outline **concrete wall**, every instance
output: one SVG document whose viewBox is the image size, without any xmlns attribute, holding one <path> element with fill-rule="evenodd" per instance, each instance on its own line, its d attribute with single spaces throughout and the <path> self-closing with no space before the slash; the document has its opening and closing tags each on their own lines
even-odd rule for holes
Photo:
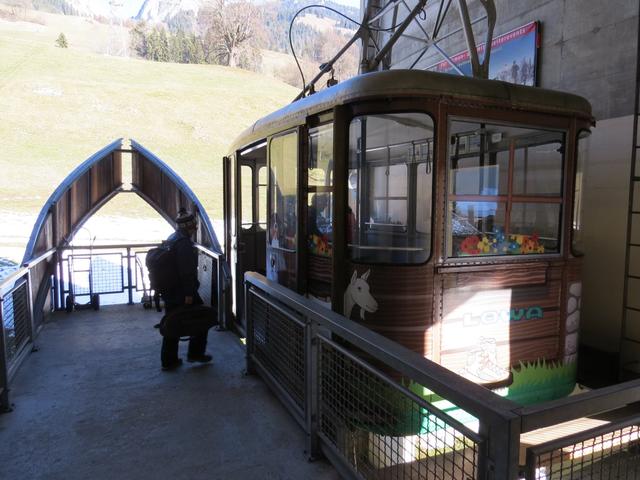
<svg viewBox="0 0 640 480">
<path fill-rule="evenodd" d="M 600 121 L 588 139 L 584 183 L 584 218 L 583 222 L 584 236 L 583 304 L 581 326 L 581 343 L 608 352 L 618 352 L 621 334 L 628 194 L 630 167 L 629 160 L 632 147 L 633 115 Z"/>
<path fill-rule="evenodd" d="M 620 344 L 629 176 L 630 169 L 638 28 L 638 0 L 496 0 L 497 18 L 494 37 L 533 21 L 541 23 L 541 45 L 538 51 L 537 86 L 581 94 L 591 102 L 597 126 L 589 140 L 585 178 L 584 217 L 585 252 L 582 343 L 600 350 L 617 352 Z M 391 57 L 391 68 L 408 68 L 418 57 L 422 44 L 417 41 L 403 38 L 394 47 Z M 467 48 L 461 31 L 439 44 L 450 56 Z M 461 27 L 457 4 L 454 0 L 440 37 Z M 426 19 L 420 22 L 428 33 L 432 32 L 439 2 L 435 2 L 426 9 Z M 417 64 L 415 68 L 425 68 L 444 59 L 432 49 Z M 467 0 L 472 20 L 485 13 L 478 0 Z M 474 27 L 478 43 L 483 42 L 486 28 L 484 20 Z M 417 25 L 412 25 L 405 33 L 420 37 L 424 36 Z M 392 25 L 393 19 L 388 15 L 382 24 L 386 27 Z M 400 8 L 398 18 L 402 19 L 406 13 Z M 410 6 L 416 5 L 414 0 L 407 0 Z"/>
<path fill-rule="evenodd" d="M 495 0 L 497 11 L 497 19 L 494 36 L 500 35 L 532 21 L 541 21 L 541 47 L 539 51 L 538 86 L 572 92 L 584 96 L 591 101 L 596 119 L 619 117 L 633 113 L 638 15 L 638 0 Z M 392 68 L 409 66 L 417 56 L 406 57 L 420 48 L 420 42 L 403 39 L 394 46 L 392 53 Z M 467 48 L 463 36 L 460 32 L 441 44 L 446 52 L 452 55 Z M 461 26 L 455 0 L 447 17 L 447 22 L 439 37 Z M 438 2 L 432 2 L 426 12 L 428 18 L 421 23 L 430 34 L 437 12 Z M 435 53 L 423 56 L 416 68 L 423 68 L 443 59 Z M 472 19 L 477 18 L 483 13 L 478 0 L 468 0 Z M 484 41 L 485 22 L 480 22 L 474 28 L 479 38 L 478 43 Z M 406 33 L 417 36 L 424 36 L 416 25 L 412 25 Z M 384 22 L 385 27 L 392 25 L 392 19 L 389 15 Z M 406 13 L 401 7 L 397 18 L 402 19 Z M 415 0 L 406 0 L 410 6 L 415 5 Z"/>
</svg>

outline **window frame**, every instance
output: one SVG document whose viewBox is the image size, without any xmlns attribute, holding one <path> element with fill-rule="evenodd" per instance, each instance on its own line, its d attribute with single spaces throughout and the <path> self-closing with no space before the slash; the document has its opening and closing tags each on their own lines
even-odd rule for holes
<svg viewBox="0 0 640 480">
<path fill-rule="evenodd" d="M 312 195 L 327 194 L 330 199 L 328 206 L 331 218 L 331 231 L 334 232 L 336 224 L 334 219 L 335 215 L 334 202 L 336 187 L 335 181 L 336 173 L 336 169 L 335 158 L 333 158 L 333 153 L 335 149 L 335 132 L 336 126 L 333 115 L 326 114 L 316 115 L 307 119 L 301 133 L 301 137 L 305 143 L 305 147 L 300 153 L 301 162 L 299 175 L 302 175 L 304 183 L 300 185 L 300 203 L 303 207 L 304 229 L 304 241 L 308 243 L 309 237 L 309 201 Z M 312 148 L 312 132 L 315 131 L 319 134 L 325 128 L 331 135 L 332 158 L 329 170 L 331 174 L 330 179 L 325 177 L 324 185 L 310 185 L 309 180 L 310 164 Z M 335 241 L 332 237 L 331 244 L 331 254 L 326 257 L 333 258 L 335 250 Z M 311 255 L 310 248 L 305 244 L 305 255 Z M 300 219 L 298 223 L 302 223 Z"/>
<path fill-rule="evenodd" d="M 239 162 L 240 172 L 239 178 L 241 182 L 246 179 L 242 173 L 244 168 L 248 168 L 250 171 L 250 177 L 251 185 L 247 192 L 240 192 L 239 199 L 240 197 L 240 215 L 239 224 L 242 232 L 248 232 L 255 229 L 257 226 L 255 211 L 256 199 L 256 191 L 254 187 L 255 183 L 255 171 L 254 166 Z M 251 221 L 247 222 L 244 221 L 245 209 L 245 199 L 244 193 L 251 193 L 250 204 L 250 212 L 247 212 L 251 218 Z"/>
<path fill-rule="evenodd" d="M 300 161 L 301 151 L 300 140 L 302 135 L 299 125 L 274 134 L 268 137 L 267 146 L 267 219 L 266 241 L 269 248 L 285 252 L 298 254 L 300 251 L 300 197 Z M 269 222 L 273 212 L 272 210 L 271 197 L 273 186 L 271 171 L 272 160 L 271 155 L 271 147 L 273 140 L 295 133 L 296 145 L 296 155 L 295 166 L 297 170 L 296 175 L 296 215 L 297 219 L 296 234 L 295 249 L 291 249 L 284 247 L 271 245 L 270 230 Z"/>
<path fill-rule="evenodd" d="M 448 114 L 446 124 L 446 139 L 447 149 L 445 153 L 444 176 L 444 207 L 443 249 L 442 256 L 445 264 L 462 264 L 527 262 L 562 257 L 565 251 L 564 246 L 565 235 L 564 220 L 567 199 L 566 176 L 567 167 L 569 163 L 567 156 L 571 131 L 570 127 L 553 125 L 547 126 L 542 126 L 525 122 L 519 122 L 490 115 L 484 116 L 480 111 L 478 116 L 468 116 L 456 114 Z M 513 194 L 515 155 L 516 146 L 513 142 L 509 148 L 509 162 L 506 195 L 452 195 L 449 191 L 449 183 L 451 179 L 451 171 L 449 149 L 451 133 L 451 123 L 455 122 L 482 123 L 499 126 L 518 128 L 525 128 L 559 133 L 563 135 L 564 139 L 559 186 L 561 192 L 556 196 L 532 195 L 517 195 Z M 509 225 L 511 218 L 511 207 L 515 204 L 534 203 L 538 204 L 559 205 L 558 220 L 558 251 L 554 252 L 535 254 L 478 255 L 458 256 L 449 255 L 449 247 L 453 249 L 452 242 L 453 236 L 450 230 L 451 220 L 450 201 L 495 203 L 499 205 L 504 205 L 505 213 L 505 225 Z"/>
<path fill-rule="evenodd" d="M 582 138 L 585 140 L 589 138 L 592 134 L 591 130 L 587 128 L 579 128 L 575 136 L 575 146 L 574 151 L 575 153 L 573 161 L 574 171 L 573 170 L 572 208 L 569 222 L 571 227 L 569 232 L 570 240 L 569 246 L 571 253 L 574 257 L 582 257 L 586 254 L 577 248 L 576 249 L 574 236 L 576 231 L 574 227 L 574 223 L 576 215 L 576 191 L 579 160 L 581 134 L 587 134 Z M 581 184 L 581 202 L 584 206 L 584 166 L 582 172 L 583 178 Z M 580 216 L 583 223 L 584 221 L 584 217 L 581 212 Z"/>
<path fill-rule="evenodd" d="M 423 114 L 429 117 L 433 124 L 433 134 L 431 142 L 427 141 L 430 146 L 429 153 L 431 160 L 431 211 L 429 240 L 426 245 L 429 249 L 426 259 L 421 262 L 368 262 L 351 258 L 349 244 L 345 245 L 346 260 L 355 265 L 366 265 L 404 267 L 418 267 L 423 266 L 433 261 L 435 252 L 436 221 L 438 170 L 438 143 L 439 139 L 438 104 L 430 102 L 426 99 L 422 99 L 416 107 L 406 107 L 392 108 L 386 102 L 381 107 L 379 102 L 365 103 L 353 106 L 349 115 L 345 120 L 344 126 L 346 130 L 344 133 L 346 142 L 345 178 L 349 178 L 349 165 L 350 161 L 349 150 L 349 133 L 353 120 L 359 117 L 404 114 Z M 411 164 L 403 163 L 407 168 L 407 219 L 414 217 L 412 221 L 415 233 L 425 234 L 425 232 L 417 232 L 417 209 L 410 204 L 411 186 Z M 344 184 L 345 199 L 348 199 L 348 181 Z M 373 165 L 378 166 L 387 165 L 380 162 L 373 162 Z M 420 162 L 415 164 L 417 167 L 428 162 Z M 403 234 L 408 235 L 407 228 Z"/>
<path fill-rule="evenodd" d="M 269 167 L 268 162 L 263 165 L 257 165 L 255 176 L 255 189 L 254 193 L 256 213 L 255 222 L 256 230 L 261 232 L 268 230 L 268 203 L 269 199 L 268 195 L 269 173 Z M 264 210 L 265 214 L 265 221 L 263 225 L 260 221 L 260 212 L 262 207 L 262 203 L 260 195 L 260 190 L 261 186 L 265 188 Z M 266 181 L 264 184 L 260 183 L 260 172 L 262 169 L 266 169 Z"/>
</svg>

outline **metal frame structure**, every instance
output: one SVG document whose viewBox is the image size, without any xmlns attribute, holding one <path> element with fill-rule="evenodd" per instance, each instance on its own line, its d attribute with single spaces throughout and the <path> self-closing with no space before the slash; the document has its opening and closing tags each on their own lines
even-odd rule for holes
<svg viewBox="0 0 640 480">
<path fill-rule="evenodd" d="M 309 82 L 305 85 L 294 101 L 304 97 L 309 93 L 314 93 L 316 83 L 325 75 L 332 71 L 335 64 L 350 47 L 358 40 L 362 41 L 360 68 L 360 73 L 368 73 L 373 71 L 390 69 L 389 59 L 394 46 L 402 38 L 424 44 L 418 50 L 408 55 L 407 59 L 417 55 L 409 69 L 413 69 L 430 49 L 435 50 L 459 75 L 465 75 L 439 44 L 446 39 L 463 31 L 471 62 L 473 77 L 488 79 L 490 53 L 496 19 L 496 9 L 494 0 L 478 0 L 486 14 L 472 20 L 469 13 L 468 0 L 457 0 L 460 17 L 461 27 L 440 36 L 441 29 L 450 10 L 452 0 L 439 0 L 437 13 L 431 33 L 422 25 L 420 17 L 424 12 L 424 21 L 428 16 L 424 11 L 428 0 L 417 0 L 412 7 L 407 0 L 387 0 L 382 6 L 378 0 L 367 0 L 363 6 L 364 12 L 362 20 L 352 38 L 336 53 L 334 57 L 320 66 L 320 72 Z M 473 26 L 487 20 L 484 57 L 480 62 Z M 405 33 L 412 24 L 421 32 L 419 36 Z M 387 26 L 384 22 L 386 14 L 391 15 L 391 25 Z M 399 21 L 400 8 L 407 14 Z"/>
</svg>

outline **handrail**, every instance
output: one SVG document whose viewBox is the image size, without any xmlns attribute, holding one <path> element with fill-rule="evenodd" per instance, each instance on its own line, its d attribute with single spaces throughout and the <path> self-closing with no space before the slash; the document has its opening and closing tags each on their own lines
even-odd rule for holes
<svg viewBox="0 0 640 480">
<path fill-rule="evenodd" d="M 67 246 L 60 248 L 61 251 L 76 250 L 106 250 L 113 249 L 132 248 L 130 249 L 153 247 L 161 245 L 161 243 L 156 242 L 154 243 L 124 244 L 95 245 L 91 246 L 89 245 Z M 224 256 L 224 254 L 216 252 L 198 243 L 194 243 L 195 248 L 212 257 L 218 260 Z"/>
<path fill-rule="evenodd" d="M 161 243 L 156 242 L 154 243 L 126 244 L 92 245 L 83 245 L 65 246 L 60 248 L 59 251 L 63 251 L 88 250 L 106 250 L 110 249 L 139 248 L 143 248 L 159 246 Z"/>
<path fill-rule="evenodd" d="M 57 250 L 54 248 L 31 260 L 25 263 L 16 270 L 0 281 L 0 300 L 4 298 L 2 292 L 9 284 L 13 283 L 23 277 L 31 269 L 38 264 L 52 256 Z"/>
<path fill-rule="evenodd" d="M 226 282 L 231 282 L 231 275 L 224 253 L 219 253 L 212 250 L 197 243 L 195 243 L 195 247 L 199 250 L 205 254 L 210 256 L 218 261 L 220 265 L 220 269 L 223 275 Z M 224 287 L 226 288 L 226 284 Z"/>
<path fill-rule="evenodd" d="M 322 324 L 355 346 L 376 357 L 392 368 L 442 396 L 460 408 L 475 416 L 499 422 L 517 420 L 517 415 L 513 412 L 518 407 L 516 403 L 495 394 L 489 390 L 464 378 L 459 376 L 438 364 L 337 313 L 319 306 L 318 304 L 254 272 L 246 272 L 244 281 L 266 292 L 297 310 L 302 314 Z"/>
<path fill-rule="evenodd" d="M 630 381 L 601 388 L 580 394 L 562 398 L 540 404 L 523 407 L 513 411 L 521 417 L 521 429 L 523 433 L 579 418 L 590 416 L 609 411 L 640 401 L 640 379 Z"/>
<path fill-rule="evenodd" d="M 530 447 L 530 455 L 534 456 L 540 453 L 559 449 L 569 445 L 573 445 L 588 439 L 605 435 L 611 432 L 612 426 L 607 424 L 592 428 L 588 430 L 571 434 L 565 437 L 551 440 L 541 444 Z M 640 416 L 636 416 L 627 418 L 620 421 L 613 422 L 614 428 L 619 429 L 640 424 Z"/>
<path fill-rule="evenodd" d="M 195 242 L 195 247 L 202 252 L 218 260 L 222 257 L 224 256 L 224 254 L 216 252 L 200 244 L 196 243 Z"/>
<path fill-rule="evenodd" d="M 39 256 L 26 262 L 22 264 L 22 267 L 27 268 L 31 268 L 43 261 L 47 259 L 51 256 L 56 252 L 56 248 L 52 248 Z"/>
</svg>

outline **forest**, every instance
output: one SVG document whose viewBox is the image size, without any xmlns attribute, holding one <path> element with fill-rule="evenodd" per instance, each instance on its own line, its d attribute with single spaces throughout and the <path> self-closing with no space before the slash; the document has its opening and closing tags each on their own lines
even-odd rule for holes
<svg viewBox="0 0 640 480">
<path fill-rule="evenodd" d="M 246 0 L 205 0 L 196 14 L 193 10 L 183 10 L 162 22 L 147 23 L 133 18 L 122 22 L 129 31 L 130 47 L 135 56 L 152 61 L 178 63 L 223 65 L 262 72 L 264 51 L 292 54 L 289 39 L 289 27 L 292 19 L 301 8 L 313 4 L 313 0 L 269 0 L 263 3 L 257 3 Z M 358 21 L 360 17 L 359 9 L 329 1 L 320 3 L 328 8 L 313 7 L 308 9 L 298 16 L 293 25 L 291 35 L 294 50 L 307 79 L 314 76 L 319 65 L 331 59 L 351 37 L 359 25 L 352 20 Z M 27 8 L 68 15 L 80 15 L 72 3 L 65 0 L 8 0 L 17 8 Z M 353 46 L 335 66 L 335 76 L 342 81 L 356 74 L 358 65 L 357 46 Z M 273 75 L 294 86 L 302 86 L 298 69 L 292 60 L 277 68 Z M 98 21 L 109 23 L 114 19 L 94 17 Z"/>
<path fill-rule="evenodd" d="M 137 23 L 131 28 L 132 47 L 139 56 L 148 60 L 184 63 L 203 63 L 224 65 L 259 71 L 262 63 L 262 50 L 270 50 L 283 53 L 291 53 L 289 42 L 289 25 L 296 12 L 309 3 L 294 0 L 272 1 L 258 5 L 245 0 L 231 2 L 227 0 L 216 0 L 205 3 L 196 16 L 191 12 L 182 13 L 168 20 L 164 25 Z M 314 67 L 330 59 L 355 32 L 357 24 L 328 9 L 315 8 L 307 10 L 310 21 L 303 21 L 298 17 L 292 27 L 292 40 L 295 52 L 308 76 L 313 74 Z M 343 80 L 357 73 L 357 56 L 355 47 L 349 51 L 336 67 L 336 75 Z M 339 10 L 345 15 L 355 20 L 359 18 L 359 10 L 327 1 L 326 6 Z M 280 73 L 283 80 L 298 86 L 300 82 L 297 72 L 285 67 Z M 324 19 L 334 24 L 331 28 L 316 28 L 314 21 L 321 26 Z"/>
</svg>

